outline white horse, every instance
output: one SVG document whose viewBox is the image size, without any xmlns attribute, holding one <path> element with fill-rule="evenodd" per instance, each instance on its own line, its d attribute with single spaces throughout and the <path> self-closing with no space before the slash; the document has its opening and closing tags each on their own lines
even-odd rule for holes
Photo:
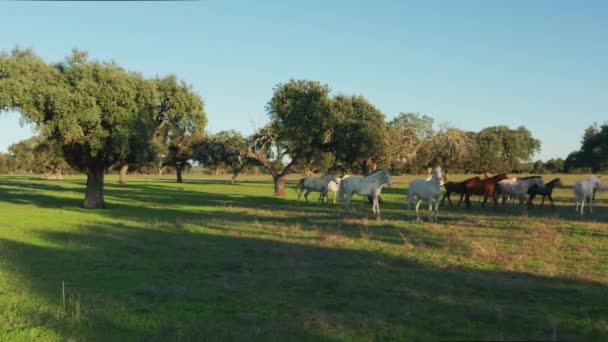
<svg viewBox="0 0 608 342">
<path fill-rule="evenodd" d="M 328 184 L 328 192 L 333 192 L 334 194 L 333 199 L 333 203 L 336 203 L 336 199 L 339 195 L 339 189 L 341 181 L 349 177 L 349 175 L 345 175 L 343 176 L 338 178 L 334 180 L 335 179 L 330 180 Z M 323 198 L 323 200 L 327 201 L 327 193 Z"/>
<path fill-rule="evenodd" d="M 307 202 L 308 200 L 308 196 L 310 192 L 320 192 L 321 194 L 320 200 L 326 196 L 329 182 L 333 180 L 334 182 L 338 179 L 335 172 L 331 172 L 321 177 L 316 178 L 311 176 L 303 177 L 305 178 L 300 179 L 297 185 L 298 195 L 297 202 L 299 202 L 301 196 L 304 191 L 306 191 L 304 195 Z"/>
<path fill-rule="evenodd" d="M 499 191 L 498 189 L 497 193 L 502 199 L 502 203 L 513 204 L 516 198 L 518 198 L 517 196 L 513 196 L 513 194 L 508 192 L 502 192 L 502 191 L 499 186 Z M 529 179 L 538 178 L 542 180 L 542 176 L 536 175 L 535 176 L 519 177 L 514 177 L 507 179 L 509 181 L 504 183 L 514 184 L 519 180 L 525 180 Z M 544 182 L 543 184 L 542 188 L 543 186 L 544 188 Z"/>
<path fill-rule="evenodd" d="M 579 204 L 580 206 L 580 214 L 583 215 L 584 209 L 585 201 L 587 201 L 590 213 L 592 213 L 592 208 L 593 196 L 596 191 L 600 191 L 603 188 L 600 176 L 591 176 L 586 179 L 577 181 L 573 187 L 574 197 L 576 204 L 575 212 L 579 212 Z"/>
<path fill-rule="evenodd" d="M 344 200 L 344 196 L 346 196 L 345 204 L 344 205 L 352 210 L 354 210 L 351 204 L 353 194 L 357 194 L 361 196 L 372 197 L 373 206 L 372 207 L 373 214 L 380 214 L 380 210 L 378 198 L 384 185 L 390 186 L 392 182 L 389 172 L 383 169 L 380 169 L 367 176 L 352 176 L 341 180 L 338 192 L 340 200 Z"/>
<path fill-rule="evenodd" d="M 430 179 L 417 179 L 410 182 L 409 184 L 407 196 L 407 206 L 409 210 L 413 202 L 416 201 L 415 209 L 417 217 L 418 217 L 420 203 L 424 200 L 428 201 L 429 205 L 429 211 L 434 214 L 434 218 L 437 218 L 439 202 L 442 195 L 441 183 L 443 184 L 444 177 L 440 166 L 437 166 L 432 172 Z"/>
<path fill-rule="evenodd" d="M 499 192 L 503 196 L 503 200 L 507 196 L 513 199 L 518 198 L 521 206 L 526 210 L 525 204 L 527 199 L 527 195 L 529 190 L 532 186 L 536 185 L 540 188 L 544 188 L 544 182 L 542 177 L 538 177 L 533 177 L 523 178 L 518 179 L 516 178 L 506 179 L 502 180 L 497 183 Z"/>
</svg>

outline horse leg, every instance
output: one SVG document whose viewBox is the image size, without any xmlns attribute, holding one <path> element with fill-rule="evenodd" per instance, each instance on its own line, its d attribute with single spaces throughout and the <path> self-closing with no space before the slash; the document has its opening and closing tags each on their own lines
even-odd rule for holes
<svg viewBox="0 0 608 342">
<path fill-rule="evenodd" d="M 590 214 L 592 214 L 592 207 L 593 197 L 590 197 L 588 201 L 589 211 Z"/>
<path fill-rule="evenodd" d="M 551 195 L 547 195 L 547 196 L 549 199 L 551 203 L 552 209 L 555 210 L 555 207 L 554 202 Z"/>
<path fill-rule="evenodd" d="M 306 202 L 308 202 L 308 195 L 309 195 L 311 191 L 307 189 L 304 195 Z"/>
<path fill-rule="evenodd" d="M 525 216 L 527 216 L 528 212 L 527 211 L 526 200 L 526 196 L 525 194 L 523 195 L 518 196 L 519 198 L 519 204 L 522 210 L 522 214 Z"/>
<path fill-rule="evenodd" d="M 451 204 L 449 196 L 450 192 L 447 192 L 447 190 L 443 197 L 441 201 L 441 204 L 443 207 L 444 201 L 446 198 L 447 196 L 448 200 L 448 201 L 451 207 Z"/>
<path fill-rule="evenodd" d="M 458 208 L 461 203 L 465 195 L 465 193 L 462 193 L 457 204 L 457 206 Z"/>
<path fill-rule="evenodd" d="M 583 215 L 584 211 L 584 209 L 585 199 L 583 198 L 581 202 L 580 209 L 580 214 Z"/>
<path fill-rule="evenodd" d="M 375 209 L 375 213 L 379 215 L 380 213 L 381 215 L 379 204 L 379 197 L 378 195 L 374 195 L 373 198 L 373 205 Z"/>
<path fill-rule="evenodd" d="M 422 199 L 418 198 L 416 204 L 415 209 L 416 213 L 417 221 L 419 220 L 419 207 L 422 201 Z"/>
<path fill-rule="evenodd" d="M 305 189 L 299 189 L 297 200 L 298 205 L 300 200 L 301 196 L 301 195 L 304 190 Z"/>
<path fill-rule="evenodd" d="M 352 197 L 352 193 L 346 193 L 345 196 L 344 202 L 344 206 L 350 210 L 351 212 L 355 210 L 354 209 L 351 204 Z"/>
<path fill-rule="evenodd" d="M 536 196 L 535 194 L 531 194 L 528 200 L 528 206 L 531 207 L 533 206 L 533 200 Z M 541 202 L 541 208 L 544 202 L 544 197 L 543 195 Z"/>
<path fill-rule="evenodd" d="M 324 203 L 328 202 L 327 201 L 328 190 L 326 189 L 325 189 L 321 192 L 322 202 Z"/>
</svg>

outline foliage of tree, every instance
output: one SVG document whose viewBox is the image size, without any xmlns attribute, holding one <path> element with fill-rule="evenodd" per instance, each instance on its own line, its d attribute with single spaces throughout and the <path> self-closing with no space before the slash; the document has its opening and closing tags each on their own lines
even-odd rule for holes
<svg viewBox="0 0 608 342">
<path fill-rule="evenodd" d="M 568 156 L 565 162 L 565 167 L 570 173 L 578 169 L 589 170 L 594 173 L 608 170 L 608 123 L 601 125 L 595 124 L 589 126 L 585 131 L 581 143 L 581 148 Z"/>
<path fill-rule="evenodd" d="M 326 122 L 332 123 L 332 127 L 327 130 L 334 133 L 329 135 L 331 140 L 330 144 L 336 156 L 336 161 L 348 165 L 353 163 L 359 165 L 364 174 L 374 171 L 376 162 L 384 158 L 389 147 L 388 127 L 383 113 L 362 96 L 352 96 L 338 95 L 331 100 L 331 120 L 325 119 Z"/>
<path fill-rule="evenodd" d="M 60 178 L 63 172 L 71 169 L 64 159 L 61 147 L 55 140 L 48 139 L 43 136 L 35 136 L 16 143 L 8 147 L 11 154 L 15 169 L 23 172 L 36 173 L 42 173 Z"/>
<path fill-rule="evenodd" d="M 196 148 L 194 159 L 199 162 L 202 166 L 209 168 L 228 168 L 232 174 L 231 183 L 234 183 L 242 170 L 252 162 L 246 155 L 248 141 L 240 132 L 233 130 L 221 131 L 215 134 L 207 136 Z"/>
<path fill-rule="evenodd" d="M 159 89 L 160 99 L 160 107 L 156 119 L 158 127 L 155 133 L 155 150 L 164 156 L 163 165 L 172 166 L 176 169 L 177 182 L 183 182 L 182 175 L 183 170 L 191 166 L 189 162 L 194 158 L 196 146 L 203 140 L 205 127 L 207 123 L 207 119 L 202 98 L 183 82 L 179 82 L 173 74 L 156 80 Z"/>
<path fill-rule="evenodd" d="M 13 156 L 7 153 L 0 153 L 0 174 L 4 174 L 11 173 L 15 172 L 15 162 Z"/>
<path fill-rule="evenodd" d="M 87 174 L 87 185 L 83 208 L 105 208 L 103 193 L 104 172 L 110 166 L 142 151 L 133 148 L 138 145 L 135 141 L 146 141 L 152 136 L 153 120 L 158 100 L 156 88 L 152 82 L 148 82 L 139 74 L 127 71 L 114 63 L 89 61 L 85 52 L 75 51 L 61 63 L 47 63 L 29 50 L 14 49 L 11 53 L 0 53 L 0 110 L 17 110 L 29 121 L 37 125 L 44 136 L 57 142 L 62 148 L 64 157 L 71 167 Z"/>
<path fill-rule="evenodd" d="M 423 165 L 427 167 L 433 167 L 441 164 L 446 172 L 452 165 L 458 167 L 463 165 L 464 163 L 472 161 L 478 154 L 478 148 L 476 142 L 466 132 L 456 128 L 443 128 L 429 136 L 418 149 L 415 161 L 418 165 Z"/>
<path fill-rule="evenodd" d="M 37 144 L 37 138 L 29 138 L 10 145 L 8 149 L 13 158 L 14 164 L 15 169 L 23 172 L 32 173 L 37 172 L 39 167 L 36 160 L 35 151 Z"/>
<path fill-rule="evenodd" d="M 328 86 L 315 81 L 297 80 L 291 80 L 286 83 L 279 84 L 275 87 L 273 96 L 266 107 L 270 123 L 257 131 L 247 149 L 245 156 L 262 166 L 272 175 L 275 186 L 275 195 L 284 196 L 286 176 L 293 171 L 294 167 L 311 159 L 317 152 L 331 149 L 331 131 L 333 123 L 329 106 L 330 101 L 329 94 L 330 90 Z"/>
<path fill-rule="evenodd" d="M 519 166 L 523 163 L 529 161 L 532 156 L 540 150 L 540 141 L 534 138 L 529 130 L 523 126 L 513 130 L 506 126 L 493 126 L 482 129 L 477 135 L 477 144 L 479 149 L 478 168 L 481 171 L 496 172 L 512 172 L 517 171 Z"/>
</svg>

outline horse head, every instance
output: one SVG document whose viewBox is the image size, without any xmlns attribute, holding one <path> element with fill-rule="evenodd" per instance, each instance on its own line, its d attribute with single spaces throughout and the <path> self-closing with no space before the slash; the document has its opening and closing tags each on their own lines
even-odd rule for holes
<svg viewBox="0 0 608 342">
<path fill-rule="evenodd" d="M 389 173 L 386 169 L 378 169 L 373 172 L 370 176 L 377 175 L 378 178 L 382 185 L 383 184 L 387 184 L 388 187 L 391 187 L 392 183 L 392 181 L 391 177 Z"/>
<path fill-rule="evenodd" d="M 444 183 L 444 177 L 441 166 L 436 166 L 432 173 L 432 179 L 436 181 L 441 187 L 442 183 L 443 181 Z M 445 178 L 446 181 L 448 179 L 446 178 Z"/>
</svg>

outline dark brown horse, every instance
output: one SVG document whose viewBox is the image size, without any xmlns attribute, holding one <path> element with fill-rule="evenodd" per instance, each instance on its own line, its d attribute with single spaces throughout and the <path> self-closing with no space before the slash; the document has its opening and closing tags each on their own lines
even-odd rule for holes
<svg viewBox="0 0 608 342">
<path fill-rule="evenodd" d="M 450 197 L 451 193 L 461 194 L 460 198 L 457 204 L 459 206 L 463 199 L 466 193 L 466 189 L 465 184 L 475 179 L 480 179 L 480 177 L 475 177 L 468 179 L 461 182 L 448 182 L 443 185 L 446 191 L 441 201 L 442 207 L 447 197 L 450 207 L 452 204 Z"/>
<path fill-rule="evenodd" d="M 555 187 L 561 185 L 561 180 L 558 178 L 556 178 L 545 184 L 544 188 L 541 188 L 536 185 L 532 186 L 528 192 L 529 196 L 528 205 L 533 206 L 532 202 L 535 196 L 540 195 L 542 196 L 541 207 L 544 203 L 546 197 L 550 200 L 552 208 L 555 209 L 554 203 L 552 197 L 552 193 Z"/>
<path fill-rule="evenodd" d="M 494 199 L 495 206 L 497 206 L 497 199 L 496 192 L 497 184 L 500 180 L 507 179 L 507 175 L 503 173 L 504 174 L 499 174 L 492 177 L 485 176 L 485 178 L 473 178 L 465 182 L 464 184 L 466 191 L 465 196 L 465 200 L 467 207 L 471 207 L 470 198 L 471 195 L 483 196 L 483 200 L 482 207 L 485 207 L 488 198 L 491 197 Z"/>
</svg>

